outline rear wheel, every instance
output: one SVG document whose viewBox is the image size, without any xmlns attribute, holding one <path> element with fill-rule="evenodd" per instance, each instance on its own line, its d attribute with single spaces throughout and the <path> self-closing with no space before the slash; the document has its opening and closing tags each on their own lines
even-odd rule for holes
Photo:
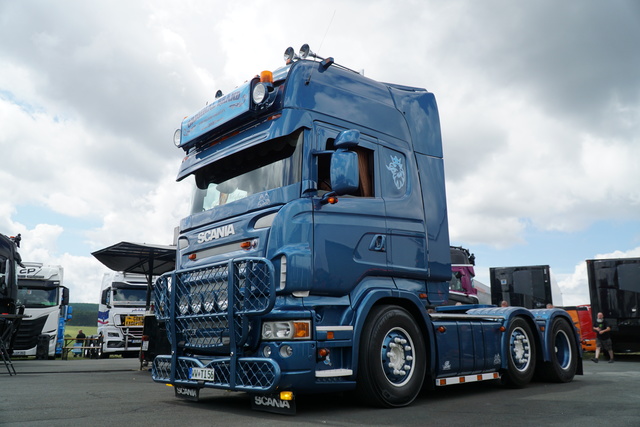
<svg viewBox="0 0 640 427">
<path fill-rule="evenodd" d="M 514 387 L 523 387 L 530 382 L 535 372 L 536 358 L 536 348 L 531 329 L 528 323 L 523 318 L 516 318 L 511 323 L 508 330 L 509 347 L 507 352 L 508 362 L 508 368 L 504 379 L 507 384 Z"/>
<path fill-rule="evenodd" d="M 416 398 L 420 391 L 424 380 L 426 365 L 426 354 L 424 340 L 421 332 L 412 316 L 403 308 L 395 306 L 381 306 L 373 308 L 367 319 L 360 342 L 357 387 L 358 396 L 367 404 L 384 407 L 398 407 L 408 405 Z"/>
<path fill-rule="evenodd" d="M 542 377 L 546 380 L 554 382 L 569 382 L 574 378 L 577 368 L 577 363 L 578 351 L 573 329 L 565 319 L 561 318 L 556 318 L 553 323 L 551 334 L 551 345 L 553 346 L 551 356 L 551 361 L 545 362 L 541 369 Z"/>
</svg>

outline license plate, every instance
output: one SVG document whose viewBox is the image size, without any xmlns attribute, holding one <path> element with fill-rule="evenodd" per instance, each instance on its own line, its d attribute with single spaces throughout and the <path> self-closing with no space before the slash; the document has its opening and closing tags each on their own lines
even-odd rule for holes
<svg viewBox="0 0 640 427">
<path fill-rule="evenodd" d="M 125 320 L 124 325 L 127 326 L 143 326 L 143 316 L 129 316 L 129 315 L 125 317 Z"/>
<path fill-rule="evenodd" d="M 189 378 L 193 380 L 214 381 L 214 369 L 206 368 L 190 368 L 189 373 Z"/>
<path fill-rule="evenodd" d="M 142 343 L 142 350 L 144 351 L 148 351 L 149 345 L 149 341 L 145 341 L 143 342 Z"/>
</svg>

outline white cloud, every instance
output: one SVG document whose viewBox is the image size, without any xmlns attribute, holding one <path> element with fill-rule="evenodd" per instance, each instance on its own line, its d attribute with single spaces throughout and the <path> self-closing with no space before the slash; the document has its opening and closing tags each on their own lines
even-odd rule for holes
<svg viewBox="0 0 640 427">
<path fill-rule="evenodd" d="M 1 2 L 0 38 L 13 42 L 0 44 L 0 158 L 0 231 L 6 234 L 24 233 L 26 255 L 64 262 L 66 278 L 83 298 L 89 298 L 87 279 L 95 280 L 101 267 L 88 253 L 60 253 L 60 242 L 76 230 L 56 218 L 25 218 L 24 207 L 42 208 L 76 224 L 90 223 L 78 233 L 82 246 L 97 250 L 122 240 L 169 243 L 174 228 L 187 210 L 188 184 L 173 182 L 182 154 L 170 141 L 182 118 L 211 101 L 217 88 L 226 92 L 262 70 L 280 67 L 283 49 L 307 42 L 320 56 L 333 56 L 337 62 L 380 80 L 428 88 L 436 94 L 440 109 L 446 166 L 451 241 L 502 249 L 528 246 L 528 232 L 579 233 L 598 221 L 640 221 L 640 169 L 635 166 L 640 153 L 640 58 L 635 41 L 640 38 L 636 2 L 561 4 L 547 0 L 524 6 L 499 2 L 373 1 L 363 7 L 360 1 L 283 1 L 275 8 L 260 0 L 240 3 L 196 0 L 179 4 L 169 1 L 133 3 L 119 0 L 108 2 Z M 567 278 L 564 285 L 568 294 L 580 288 Z"/>
</svg>

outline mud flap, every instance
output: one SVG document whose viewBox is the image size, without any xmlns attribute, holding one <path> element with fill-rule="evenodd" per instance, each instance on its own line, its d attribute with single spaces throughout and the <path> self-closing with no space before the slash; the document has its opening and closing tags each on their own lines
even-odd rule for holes
<svg viewBox="0 0 640 427">
<path fill-rule="evenodd" d="M 197 402 L 199 399 L 199 388 L 180 386 L 174 386 L 175 397 L 183 399 Z"/>
<path fill-rule="evenodd" d="M 296 407 L 295 400 L 281 400 L 279 394 L 274 394 L 272 395 L 251 395 L 251 401 L 252 409 L 255 410 L 273 413 L 291 415 L 296 415 Z"/>
</svg>

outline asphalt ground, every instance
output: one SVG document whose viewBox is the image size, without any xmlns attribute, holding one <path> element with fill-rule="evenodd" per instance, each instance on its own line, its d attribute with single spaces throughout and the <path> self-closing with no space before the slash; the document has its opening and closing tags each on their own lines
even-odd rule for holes
<svg viewBox="0 0 640 427">
<path fill-rule="evenodd" d="M 201 402 L 191 402 L 175 398 L 171 387 L 152 382 L 148 370 L 139 370 L 139 360 L 114 358 L 101 360 L 84 359 L 52 360 L 16 359 L 13 363 L 18 375 L 10 376 L 0 361 L 0 426 L 244 426 L 253 425 L 257 427 L 314 425 L 345 426 L 361 425 L 374 426 L 414 425 L 419 426 L 578 426 L 582 427 L 605 424 L 613 427 L 640 426 L 640 356 L 620 356 L 613 365 L 602 360 L 596 364 L 585 358 L 585 374 L 566 384 L 533 382 L 523 389 L 510 389 L 487 382 L 445 387 L 423 392 L 411 406 L 395 409 L 375 409 L 361 406 L 350 394 L 333 394 L 298 396 L 296 400 L 298 412 L 292 416 L 251 411 L 249 395 L 208 389 L 201 392 Z"/>
</svg>

